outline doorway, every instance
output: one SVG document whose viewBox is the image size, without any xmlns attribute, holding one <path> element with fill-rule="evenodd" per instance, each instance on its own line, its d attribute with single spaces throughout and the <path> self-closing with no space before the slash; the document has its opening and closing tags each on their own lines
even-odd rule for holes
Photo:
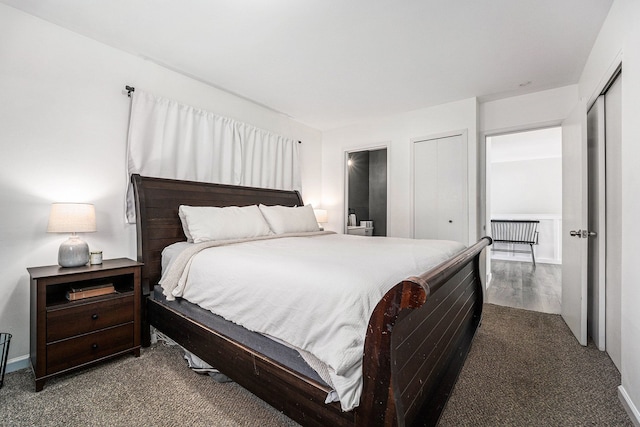
<svg viewBox="0 0 640 427">
<path fill-rule="evenodd" d="M 537 226 L 534 245 L 495 242 L 490 253 L 490 283 L 487 292 L 488 302 L 513 307 L 548 313 L 560 313 L 562 296 L 561 273 L 562 171 L 562 132 L 560 126 L 541 129 L 522 131 L 486 137 L 486 229 L 491 230 L 491 221 L 501 222 L 501 226 L 516 226 L 520 222 L 535 222 Z"/>
<path fill-rule="evenodd" d="M 346 152 L 346 177 L 347 181 L 346 190 L 346 226 L 345 233 L 370 236 L 386 236 L 387 232 L 387 148 L 378 148 L 365 150 Z"/>
</svg>

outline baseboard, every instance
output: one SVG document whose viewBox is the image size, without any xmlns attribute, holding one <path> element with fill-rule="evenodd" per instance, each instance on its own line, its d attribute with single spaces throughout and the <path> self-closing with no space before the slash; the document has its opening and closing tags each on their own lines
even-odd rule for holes
<svg viewBox="0 0 640 427">
<path fill-rule="evenodd" d="M 16 371 L 30 367 L 30 362 L 29 355 L 22 356 L 10 359 L 7 362 L 6 373 L 8 373 Z"/>
<path fill-rule="evenodd" d="M 504 256 L 494 253 L 493 252 L 491 256 L 492 260 L 507 261 L 526 262 L 531 263 L 532 261 L 531 257 L 511 256 L 506 255 Z M 536 263 L 541 264 L 551 264 L 560 265 L 562 264 L 561 260 L 549 258 L 536 258 Z"/>
<path fill-rule="evenodd" d="M 636 427 L 640 427 L 640 412 L 631 400 L 630 396 L 628 394 L 621 384 L 618 388 L 618 395 L 621 402 L 624 408 L 632 421 Z"/>
</svg>

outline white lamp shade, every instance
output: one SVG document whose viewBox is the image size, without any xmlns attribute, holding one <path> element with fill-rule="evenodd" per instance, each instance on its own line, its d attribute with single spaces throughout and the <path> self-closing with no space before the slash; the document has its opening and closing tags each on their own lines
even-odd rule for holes
<svg viewBox="0 0 640 427">
<path fill-rule="evenodd" d="M 328 217 L 327 210 L 321 209 L 314 209 L 314 213 L 317 221 L 319 223 L 327 223 L 328 221 Z"/>
<path fill-rule="evenodd" d="M 96 218 L 94 205 L 90 204 L 68 203 L 52 203 L 51 208 L 48 225 L 47 232 L 58 233 L 69 233 L 92 232 L 96 232 Z"/>
</svg>

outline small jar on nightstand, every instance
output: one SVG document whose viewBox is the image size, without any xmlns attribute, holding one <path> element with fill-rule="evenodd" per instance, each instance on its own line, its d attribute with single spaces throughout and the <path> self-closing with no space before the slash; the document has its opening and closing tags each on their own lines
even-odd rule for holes
<svg viewBox="0 0 640 427">
<path fill-rule="evenodd" d="M 98 265 L 102 264 L 102 251 L 96 250 L 94 250 L 90 252 L 90 262 L 89 260 L 90 265 Z"/>
</svg>

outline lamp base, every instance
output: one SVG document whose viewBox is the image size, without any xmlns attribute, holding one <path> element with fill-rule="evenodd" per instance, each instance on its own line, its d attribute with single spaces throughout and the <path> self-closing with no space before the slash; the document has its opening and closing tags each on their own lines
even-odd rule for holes
<svg viewBox="0 0 640 427">
<path fill-rule="evenodd" d="M 77 267 L 85 265 L 89 262 L 89 249 L 88 244 L 76 236 L 72 236 L 60 245 L 58 255 L 58 264 L 63 267 Z"/>
</svg>

